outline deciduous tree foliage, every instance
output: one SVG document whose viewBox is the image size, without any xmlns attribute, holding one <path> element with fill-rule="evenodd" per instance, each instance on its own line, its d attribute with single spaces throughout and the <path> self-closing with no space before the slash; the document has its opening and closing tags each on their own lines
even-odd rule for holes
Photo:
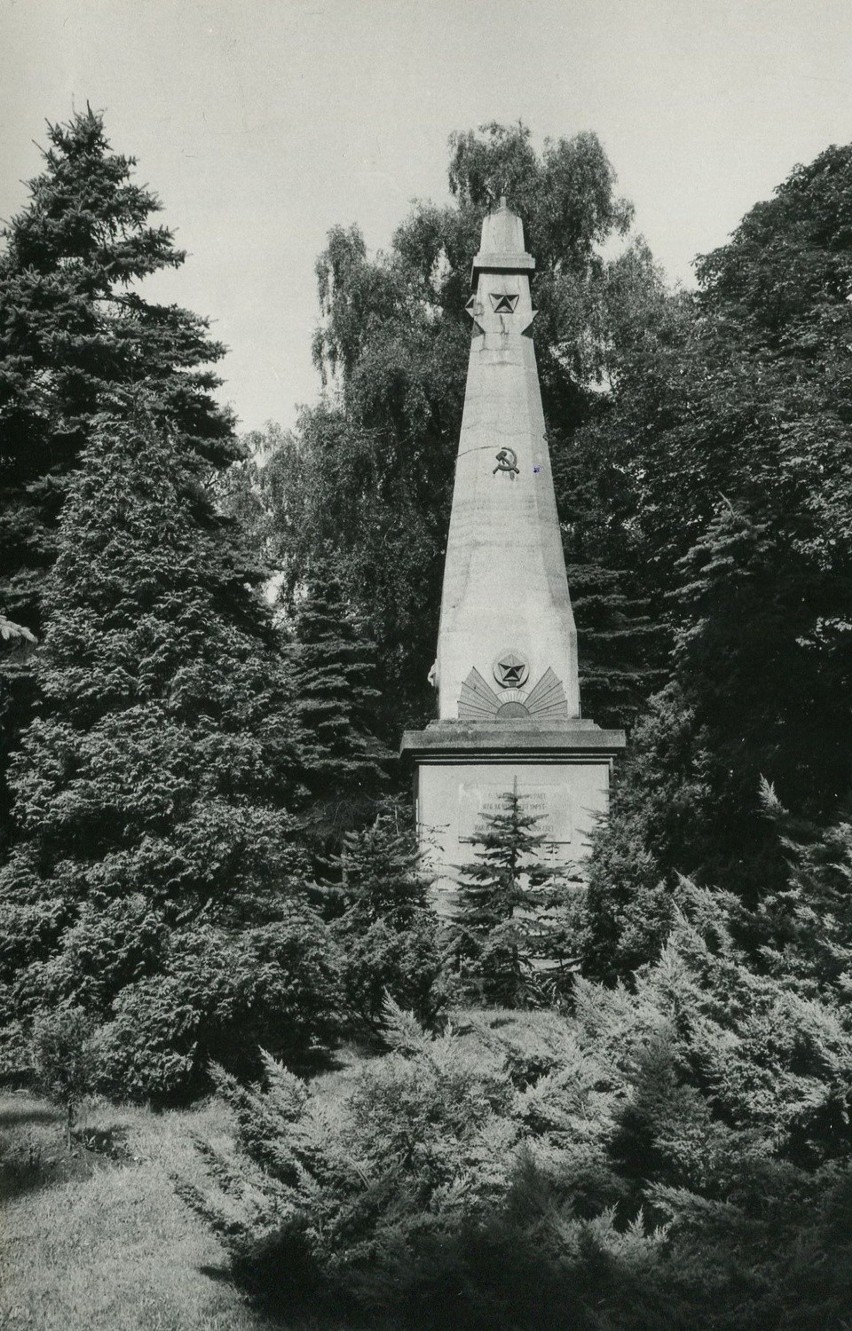
<svg viewBox="0 0 852 1331">
<path fill-rule="evenodd" d="M 110 1089 L 137 1095 L 173 1096 L 198 1086 L 211 1053 L 241 1068 L 258 1042 L 298 1052 L 331 1028 L 335 987 L 329 940 L 300 897 L 295 879 L 302 868 L 286 803 L 294 782 L 291 707 L 278 645 L 258 592 L 246 588 L 247 564 L 205 486 L 209 466 L 176 428 L 165 425 L 147 394 L 136 393 L 115 416 L 102 417 L 71 481 L 58 531 L 56 563 L 45 586 L 46 630 L 35 668 L 44 704 L 26 732 L 12 768 L 20 839 L 1 876 L 3 1016 L 22 1019 L 71 1000 L 104 1025 Z"/>
<path fill-rule="evenodd" d="M 380 650 L 381 721 L 388 736 L 430 717 L 434 704 L 425 679 L 434 655 L 445 543 L 471 330 L 465 307 L 483 216 L 503 192 L 523 218 L 529 247 L 537 258 L 533 297 L 539 312 L 534 329 L 544 398 L 558 477 L 574 481 L 569 459 L 559 461 L 571 431 L 592 412 L 616 327 L 608 311 L 620 307 L 614 266 L 601 259 L 598 246 L 628 229 L 632 210 L 615 192 L 615 175 L 596 136 L 587 134 L 547 143 L 538 155 L 525 126 L 492 126 L 451 139 L 450 187 L 455 200 L 448 208 L 418 203 L 397 230 L 388 253 L 370 257 L 358 227 L 336 227 L 317 265 L 322 320 L 313 351 L 330 390 L 321 406 L 304 413 L 293 436 L 275 451 L 263 474 L 291 586 L 314 552 L 335 549 L 343 554 L 348 589 L 362 606 Z M 645 612 L 639 581 L 622 575 L 624 552 L 600 520 L 586 522 L 582 540 L 573 538 L 587 499 L 560 493 L 571 563 L 589 567 L 588 634 L 581 636 L 595 679 L 593 699 L 610 717 L 618 706 L 631 710 L 649 691 Z M 638 637 L 609 677 L 599 648 L 608 632 L 629 641 L 635 620 Z M 636 288 L 656 281 L 649 264 L 625 259 Z M 599 466 L 594 501 L 599 515 L 604 489 L 614 479 Z"/>
<path fill-rule="evenodd" d="M 683 871 L 733 888 L 749 902 L 783 884 L 784 864 L 758 796 L 761 775 L 771 781 L 794 814 L 826 821 L 835 816 L 850 786 L 852 633 L 852 376 L 848 349 L 852 332 L 852 244 L 849 231 L 852 148 L 830 148 L 809 165 L 797 168 L 771 199 L 752 208 L 728 244 L 698 263 L 701 287 L 690 311 L 671 306 L 624 359 L 612 406 L 598 426 L 607 448 L 620 458 L 633 490 L 635 523 L 652 580 L 667 603 L 675 640 L 672 680 L 638 734 L 622 779 L 605 856 L 623 860 L 629 882 L 628 842 L 656 859 L 661 879 Z M 647 874 L 635 860 L 637 880 Z"/>
</svg>

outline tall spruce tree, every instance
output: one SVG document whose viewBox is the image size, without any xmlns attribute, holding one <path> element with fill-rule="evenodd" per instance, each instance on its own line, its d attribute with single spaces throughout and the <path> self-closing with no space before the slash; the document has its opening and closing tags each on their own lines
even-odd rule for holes
<svg viewBox="0 0 852 1331">
<path fill-rule="evenodd" d="M 536 1006 L 541 998 L 543 975 L 536 967 L 536 962 L 558 970 L 562 979 L 572 969 L 565 918 L 569 890 L 562 867 L 542 862 L 541 852 L 547 843 L 547 835 L 537 830 L 542 818 L 523 810 L 524 796 L 519 794 L 516 786 L 501 796 L 501 809 L 486 816 L 484 829 L 473 838 L 475 861 L 459 867 L 457 907 L 450 927 L 449 953 L 466 994 L 490 1006 L 521 1007 Z"/>
<path fill-rule="evenodd" d="M 58 530 L 58 558 L 45 586 L 46 628 L 35 671 L 44 702 L 12 765 L 20 839 L 0 879 L 3 1017 L 18 1017 L 24 1035 L 31 1017 L 65 1003 L 77 1004 L 103 1026 L 107 1085 L 123 1094 L 175 1096 L 200 1085 L 210 1056 L 241 1070 L 251 1068 L 256 1043 L 296 1052 L 330 1029 L 335 988 L 328 937 L 299 895 L 300 860 L 286 803 L 293 787 L 293 738 L 281 654 L 259 591 L 246 591 L 247 562 L 210 500 L 207 465 L 178 430 L 162 423 L 160 401 L 137 391 L 115 417 L 102 417 L 72 479 Z"/>
<path fill-rule="evenodd" d="M 238 456 L 230 419 L 210 395 L 220 381 L 206 366 L 222 357 L 225 348 L 207 337 L 208 321 L 174 305 L 166 306 L 145 300 L 136 288 L 149 275 L 185 262 L 168 228 L 148 222 L 162 205 L 149 189 L 132 181 L 136 158 L 112 153 L 101 114 L 86 108 L 65 124 L 48 125 L 44 172 L 29 182 L 30 204 L 3 229 L 6 248 L 0 260 L 0 438 L 3 463 L 0 538 L 0 602 L 11 616 L 38 632 L 41 576 L 53 560 L 54 532 L 67 478 L 90 434 L 94 415 L 108 407 L 110 390 L 117 384 L 143 384 L 154 391 L 153 408 L 165 412 L 190 445 L 217 466 Z"/>
<path fill-rule="evenodd" d="M 311 566 L 295 613 L 294 640 L 290 652 L 294 714 L 296 718 L 300 775 L 306 791 L 304 824 L 314 844 L 337 847 L 344 831 L 369 818 L 375 802 L 387 785 L 390 754 L 371 731 L 371 715 L 378 692 L 374 686 L 375 647 L 366 634 L 362 620 L 343 589 L 334 561 L 318 559 Z"/>
<path fill-rule="evenodd" d="M 30 202 L 2 231 L 6 246 L 0 257 L 0 610 L 39 636 L 43 624 L 42 588 L 56 552 L 57 524 L 68 482 L 99 411 L 114 408 L 111 392 L 117 385 L 145 385 L 152 392 L 151 411 L 163 411 L 179 430 L 184 443 L 217 467 L 239 455 L 229 415 L 217 405 L 211 393 L 220 381 L 208 367 L 222 356 L 225 348 L 207 337 L 207 321 L 177 306 L 148 302 L 138 290 L 146 276 L 181 265 L 185 257 L 167 228 L 149 222 L 161 206 L 153 192 L 133 181 L 134 158 L 112 152 L 101 115 L 87 107 L 65 124 L 48 125 L 43 172 L 29 182 Z M 5 676 L 9 748 L 32 712 L 33 682 L 26 670 Z M 2 778 L 0 822 L 6 824 L 7 794 Z"/>
<path fill-rule="evenodd" d="M 388 799 L 380 805 L 372 824 L 344 835 L 342 851 L 336 863 L 338 881 L 326 886 L 328 904 L 334 915 L 329 929 L 339 948 L 343 996 L 351 1021 L 372 1032 L 384 1025 L 387 996 L 424 1023 L 432 1024 L 443 1002 L 440 981 L 442 966 L 437 917 L 428 900 L 429 879 L 408 804 Z"/>
</svg>

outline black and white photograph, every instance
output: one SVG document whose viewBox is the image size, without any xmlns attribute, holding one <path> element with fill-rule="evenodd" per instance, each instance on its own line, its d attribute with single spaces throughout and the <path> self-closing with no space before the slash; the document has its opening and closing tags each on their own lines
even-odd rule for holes
<svg viewBox="0 0 852 1331">
<path fill-rule="evenodd" d="M 852 1331 L 852 7 L 841 0 L 0 0 L 0 1331 Z"/>
</svg>

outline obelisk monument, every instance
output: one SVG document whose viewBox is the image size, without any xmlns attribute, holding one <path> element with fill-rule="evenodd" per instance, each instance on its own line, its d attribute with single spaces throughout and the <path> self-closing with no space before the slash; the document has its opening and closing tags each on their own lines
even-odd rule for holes
<svg viewBox="0 0 852 1331">
<path fill-rule="evenodd" d="M 453 867 L 472 857 L 471 841 L 504 790 L 516 788 L 550 840 L 548 853 L 560 859 L 581 860 L 587 852 L 589 831 L 607 807 L 611 761 L 625 743 L 622 731 L 606 731 L 581 718 L 577 661 L 577 639 L 568 586 L 533 343 L 530 276 L 536 264 L 525 250 L 522 221 L 502 202 L 483 222 L 480 250 L 473 264 L 473 294 L 467 306 L 473 327 L 445 565 L 437 657 L 432 677 L 438 694 L 438 719 L 421 732 L 405 732 L 401 750 L 415 761 L 417 813 L 422 845 L 439 874 L 438 904 L 453 885 Z"/>
</svg>

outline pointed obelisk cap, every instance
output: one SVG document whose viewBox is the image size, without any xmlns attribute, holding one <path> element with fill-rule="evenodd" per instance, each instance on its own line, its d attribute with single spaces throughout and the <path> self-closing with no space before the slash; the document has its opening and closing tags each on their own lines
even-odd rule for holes
<svg viewBox="0 0 852 1331">
<path fill-rule="evenodd" d="M 524 250 L 523 224 L 502 199 L 499 207 L 483 220 L 481 249 L 474 262 L 474 292 L 467 307 L 472 320 L 472 336 L 446 553 L 435 679 L 441 720 L 566 723 L 580 716 L 576 636 L 568 586 L 531 330 L 534 313 L 529 289 L 533 259 Z"/>
<path fill-rule="evenodd" d="M 485 217 L 482 226 L 480 249 L 473 261 L 472 284 L 475 284 L 477 272 L 484 271 L 522 272 L 535 270 L 535 260 L 525 251 L 522 219 L 508 208 L 505 196 L 501 196 L 498 209 Z"/>
</svg>

